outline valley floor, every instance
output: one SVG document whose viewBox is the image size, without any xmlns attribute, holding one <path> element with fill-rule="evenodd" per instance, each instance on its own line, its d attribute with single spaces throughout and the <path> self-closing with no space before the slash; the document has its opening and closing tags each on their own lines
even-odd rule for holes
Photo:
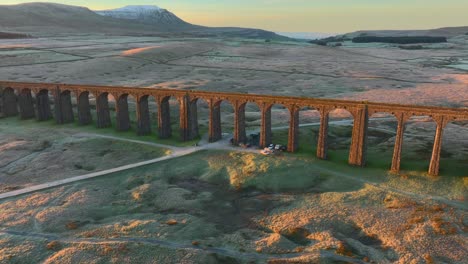
<svg viewBox="0 0 468 264">
<path fill-rule="evenodd" d="M 468 123 L 462 122 L 450 123 L 444 132 L 440 177 L 432 178 L 425 175 L 431 153 L 436 124 L 428 117 L 414 117 L 408 122 L 404 138 L 402 173 L 394 176 L 388 173 L 396 131 L 396 121 L 389 115 L 372 115 L 369 125 L 368 168 L 354 168 L 346 165 L 352 124 L 347 111 L 336 111 L 331 115 L 329 137 L 330 161 L 314 159 L 319 115 L 312 109 L 301 109 L 300 149 L 298 153 L 267 157 L 258 154 L 258 150 L 233 148 L 228 145 L 233 123 L 232 107 L 222 104 L 222 123 L 225 141 L 206 145 L 207 105 L 201 101 L 198 108 L 201 139 L 183 143 L 177 141 L 177 136 L 162 141 L 156 137 L 156 106 L 150 103 L 153 135 L 137 137 L 134 130 L 118 134 L 114 128 L 96 129 L 94 125 L 79 127 L 75 124 L 59 126 L 53 122 L 21 121 L 15 118 L 0 118 L 0 194 L 47 183 L 173 155 L 179 151 L 198 149 L 195 153 L 56 187 L 0 200 L 0 263 L 351 263 L 464 263 L 468 252 L 467 240 L 466 202 L 468 183 Z M 348 43 L 339 48 L 323 47 L 301 43 L 286 43 L 246 40 L 93 36 L 89 35 L 2 41 L 0 45 L 0 79 L 12 81 L 50 82 L 229 91 L 463 107 L 468 107 L 468 81 L 463 66 L 468 57 L 468 36 L 453 38 L 446 44 L 430 45 L 421 50 L 403 50 L 387 45 L 356 45 Z M 272 112 L 273 142 L 286 145 L 289 113 L 279 105 Z M 246 123 L 249 133 L 258 130 L 260 117 L 257 105 L 247 104 Z M 170 101 L 173 131 L 178 130 L 176 102 Z M 135 104 L 130 97 L 131 125 L 135 127 Z"/>
</svg>

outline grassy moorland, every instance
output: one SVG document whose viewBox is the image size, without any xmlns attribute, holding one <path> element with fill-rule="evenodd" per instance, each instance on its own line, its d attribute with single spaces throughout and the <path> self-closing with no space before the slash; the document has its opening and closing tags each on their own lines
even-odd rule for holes
<svg viewBox="0 0 468 264">
<path fill-rule="evenodd" d="M 411 175 L 403 177 L 391 175 L 380 169 L 353 168 L 346 165 L 291 155 L 267 157 L 256 154 L 213 150 L 200 152 L 183 157 L 45 191 L 3 201 L 0 205 L 2 220 L 0 227 L 0 260 L 19 263 L 107 262 L 128 261 L 142 263 L 157 261 L 200 263 L 261 263 L 279 261 L 299 263 L 345 261 L 404 262 L 427 259 L 461 261 L 465 252 L 460 246 L 464 225 L 462 219 L 467 182 L 461 177 L 441 177 L 437 179 Z M 417 234 L 418 240 L 406 239 Z M 449 245 L 452 251 L 442 251 Z"/>
</svg>

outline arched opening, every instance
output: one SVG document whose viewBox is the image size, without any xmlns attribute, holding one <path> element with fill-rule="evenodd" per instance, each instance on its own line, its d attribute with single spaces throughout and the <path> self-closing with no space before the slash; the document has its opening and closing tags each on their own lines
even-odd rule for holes
<svg viewBox="0 0 468 264">
<path fill-rule="evenodd" d="M 328 159 L 338 162 L 343 163 L 348 163 L 351 144 L 352 140 L 352 136 L 354 119 L 353 115 L 347 110 L 343 108 L 336 108 L 329 112 L 329 125 L 326 137 L 327 147 L 327 155 Z"/>
<path fill-rule="evenodd" d="M 190 133 L 189 139 L 195 139 L 200 137 L 200 135 L 206 136 L 209 130 L 210 120 L 210 106 L 207 100 L 203 98 L 195 98 L 189 102 L 189 107 L 188 111 L 189 121 L 189 127 Z M 209 141 L 209 134 L 208 139 Z"/>
<path fill-rule="evenodd" d="M 242 105 L 241 104 L 239 111 L 242 113 L 238 116 L 240 117 L 238 121 L 239 123 L 238 127 L 239 127 L 239 143 L 248 143 L 255 147 L 262 147 L 261 138 L 261 134 L 262 114 L 259 106 L 255 103 L 251 102 L 248 102 Z"/>
<path fill-rule="evenodd" d="M 437 126 L 435 121 L 430 116 L 412 116 L 406 123 L 406 127 L 405 127 L 401 158 L 401 171 L 404 173 L 412 172 L 426 173 L 428 170 L 432 154 L 434 142 L 434 137 Z"/>
<path fill-rule="evenodd" d="M 269 143 L 275 146 L 281 146 L 284 150 L 288 146 L 289 132 L 290 128 L 291 116 L 290 110 L 281 104 L 275 104 L 270 106 L 271 116 L 271 139 Z M 300 140 L 297 138 L 297 143 Z"/>
<path fill-rule="evenodd" d="M 172 131 L 179 131 L 180 127 L 180 105 L 178 99 L 172 96 L 167 96 L 160 99 L 158 106 L 158 121 L 159 139 L 165 139 L 172 138 L 173 134 Z"/>
<path fill-rule="evenodd" d="M 100 128 L 105 128 L 110 127 L 112 126 L 111 115 L 111 108 L 115 110 L 115 99 L 110 93 L 104 92 L 97 95 L 96 102 L 97 127 Z M 115 113 L 114 111 L 113 116 Z"/>
<path fill-rule="evenodd" d="M 71 93 L 69 90 L 64 90 L 66 91 L 61 91 L 58 95 L 57 94 L 58 98 L 56 98 L 54 108 L 55 106 L 55 118 L 58 124 L 63 124 L 70 123 L 74 122 L 74 117 L 73 106 L 72 102 Z"/>
<path fill-rule="evenodd" d="M 5 117 L 16 116 L 18 113 L 18 108 L 17 97 L 14 90 L 12 88 L 6 87 L 8 88 L 3 89 L 2 104 L 3 104 L 2 111 Z"/>
<path fill-rule="evenodd" d="M 371 115 L 369 118 L 367 134 L 367 167 L 379 168 L 387 170 L 391 168 L 393 155 L 397 133 L 398 121 L 396 117 L 392 114 L 383 112 L 379 112 Z"/>
<path fill-rule="evenodd" d="M 78 120 L 78 121 L 80 125 L 87 125 L 91 123 L 92 121 L 91 109 L 90 100 L 90 93 L 87 91 L 85 91 L 78 94 L 77 99 Z"/>
<path fill-rule="evenodd" d="M 235 126 L 234 123 L 235 122 L 234 109 L 230 102 L 226 100 L 222 100 L 213 103 L 213 107 L 211 115 L 212 121 L 213 122 L 212 126 L 212 130 L 209 134 L 209 141 L 214 142 L 222 139 L 228 136 L 233 139 L 234 135 L 233 131 Z"/>
<path fill-rule="evenodd" d="M 320 126 L 320 112 L 316 109 L 312 107 L 301 107 L 299 110 L 299 140 L 300 144 L 298 146 L 297 152 L 302 153 L 307 153 L 313 155 L 315 155 L 317 151 L 318 137 Z"/>
<path fill-rule="evenodd" d="M 30 119 L 35 117 L 35 114 L 34 105 L 32 93 L 30 89 L 22 89 L 19 94 L 18 97 L 18 102 L 20 113 L 20 118 L 23 119 Z"/>
<path fill-rule="evenodd" d="M 468 120 L 464 121 L 457 121 L 455 120 L 448 123 L 445 128 L 443 134 L 442 143 L 442 147 L 440 159 L 440 174 L 444 176 L 468 177 Z"/>
</svg>

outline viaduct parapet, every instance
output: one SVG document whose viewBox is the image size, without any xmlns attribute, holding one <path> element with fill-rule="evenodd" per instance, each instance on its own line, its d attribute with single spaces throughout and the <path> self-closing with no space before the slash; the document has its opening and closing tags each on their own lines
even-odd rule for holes
<svg viewBox="0 0 468 264">
<path fill-rule="evenodd" d="M 48 120 L 54 118 L 59 125 L 76 121 L 83 126 L 93 122 L 91 111 L 90 96 L 96 99 L 96 122 L 98 129 L 112 126 L 108 95 L 115 97 L 116 129 L 120 131 L 130 130 L 130 119 L 128 105 L 128 96 L 132 96 L 136 100 L 137 134 L 142 135 L 152 134 L 150 117 L 149 98 L 153 97 L 158 109 L 158 134 L 160 138 L 167 138 L 172 136 L 169 98 L 175 98 L 179 103 L 179 134 L 182 141 L 192 140 L 198 136 L 197 100 L 205 100 L 209 108 L 209 141 L 214 142 L 222 138 L 220 105 L 224 101 L 230 102 L 234 110 L 234 127 L 233 140 L 235 144 L 247 141 L 245 125 L 245 105 L 250 102 L 257 104 L 261 113 L 260 146 L 264 147 L 272 142 L 271 111 L 273 105 L 282 105 L 289 110 L 290 116 L 287 150 L 294 153 L 298 148 L 299 110 L 304 107 L 313 108 L 320 112 L 320 126 L 318 138 L 317 157 L 321 159 L 327 159 L 328 120 L 330 112 L 336 109 L 345 109 L 351 113 L 354 119 L 349 157 L 349 164 L 356 166 L 365 166 L 366 160 L 367 135 L 369 116 L 375 113 L 387 113 L 396 117 L 398 124 L 392 161 L 391 171 L 399 173 L 405 124 L 411 116 L 430 116 L 437 124 L 429 170 L 429 175 L 438 175 L 444 128 L 450 122 L 468 120 L 468 109 L 393 104 L 299 97 L 294 97 L 186 90 L 80 85 L 41 83 L 0 82 L 0 112 L 4 116 L 18 116 L 22 119 L 35 118 L 40 121 Z M 53 94 L 54 112 L 52 113 L 49 93 Z M 72 102 L 72 96 L 76 97 L 76 111 Z"/>
</svg>

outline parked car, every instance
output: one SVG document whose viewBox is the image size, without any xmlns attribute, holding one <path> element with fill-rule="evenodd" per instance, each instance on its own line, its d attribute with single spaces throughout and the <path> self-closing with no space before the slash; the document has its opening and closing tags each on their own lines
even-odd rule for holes
<svg viewBox="0 0 468 264">
<path fill-rule="evenodd" d="M 265 148 L 259 152 L 263 155 L 269 156 L 267 155 L 273 155 L 274 153 L 275 152 L 271 149 L 269 148 Z"/>
</svg>

